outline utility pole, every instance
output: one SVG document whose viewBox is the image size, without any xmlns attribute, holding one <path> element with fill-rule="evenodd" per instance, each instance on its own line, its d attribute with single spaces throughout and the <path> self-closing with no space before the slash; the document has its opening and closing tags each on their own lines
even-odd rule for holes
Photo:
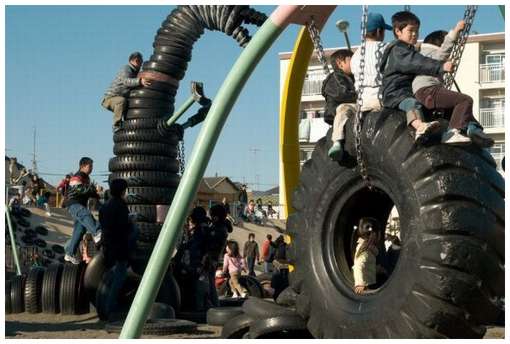
<svg viewBox="0 0 510 344">
<path fill-rule="evenodd" d="M 37 174 L 37 170 L 36 153 L 36 128 L 34 125 L 33 138 L 33 151 L 32 166 L 32 170 L 34 174 Z"/>
<path fill-rule="evenodd" d="M 254 154 L 253 165 L 254 165 L 253 170 L 255 174 L 255 184 L 257 188 L 256 192 L 257 191 L 260 191 L 259 188 L 258 176 L 257 171 L 257 159 L 256 161 L 257 152 L 260 152 L 261 150 L 262 149 L 255 148 L 251 148 L 248 150 Z"/>
</svg>

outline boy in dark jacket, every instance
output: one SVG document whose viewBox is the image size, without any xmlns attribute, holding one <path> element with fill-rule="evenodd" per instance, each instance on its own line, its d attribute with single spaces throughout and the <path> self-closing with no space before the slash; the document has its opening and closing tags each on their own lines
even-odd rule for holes
<svg viewBox="0 0 510 344">
<path fill-rule="evenodd" d="M 422 105 L 413 97 L 412 83 L 416 75 L 426 75 L 440 77 L 446 72 L 450 72 L 454 69 L 451 62 L 442 62 L 424 56 L 417 52 L 414 47 L 418 38 L 420 22 L 419 18 L 409 11 L 396 12 L 392 17 L 392 23 L 394 34 L 397 39 L 390 43 L 384 52 L 380 67 L 383 74 L 382 90 L 384 106 L 401 110 L 406 112 L 407 124 L 416 129 L 415 140 L 420 141 L 424 139 L 430 134 L 440 129 L 439 121 L 425 122 L 422 110 Z"/>
<path fill-rule="evenodd" d="M 334 71 L 327 76 L 322 85 L 322 94 L 326 101 L 326 106 L 324 118 L 326 123 L 333 125 L 332 139 L 333 143 L 327 154 L 334 160 L 341 161 L 343 156 L 344 142 L 344 127 L 347 121 L 355 112 L 356 91 L 354 85 L 354 81 L 350 65 L 350 61 L 353 54 L 351 50 L 341 49 L 333 53 L 330 58 L 331 64 Z"/>
<path fill-rule="evenodd" d="M 122 179 L 115 179 L 110 182 L 110 189 L 111 197 L 107 203 L 100 208 L 99 213 L 99 220 L 103 231 L 102 250 L 105 260 L 106 267 L 112 275 L 112 284 L 108 290 L 109 296 L 104 300 L 108 303 L 105 308 L 108 313 L 112 312 L 116 306 L 118 293 L 126 278 L 129 254 L 134 248 L 134 243 L 136 239 L 136 231 L 134 226 L 129 219 L 129 210 L 125 201 L 126 191 L 128 186 L 126 181 Z"/>
</svg>

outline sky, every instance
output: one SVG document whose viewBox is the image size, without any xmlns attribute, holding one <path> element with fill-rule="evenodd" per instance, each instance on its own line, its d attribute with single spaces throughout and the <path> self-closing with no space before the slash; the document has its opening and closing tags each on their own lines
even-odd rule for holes
<svg viewBox="0 0 510 344">
<path fill-rule="evenodd" d="M 150 57 L 155 34 L 161 23 L 175 6 L 28 6 L 10 5 L 5 7 L 5 138 L 6 156 L 17 156 L 19 162 L 30 168 L 33 149 L 33 128 L 37 127 L 36 153 L 39 172 L 49 182 L 55 184 L 67 173 L 77 170 L 78 159 L 83 156 L 90 156 L 95 160 L 93 178 L 99 183 L 107 179 L 109 158 L 113 157 L 112 113 L 102 108 L 100 104 L 104 93 L 117 72 L 126 62 L 131 51 L 141 51 L 146 59 Z M 229 176 L 232 180 L 248 183 L 251 188 L 264 191 L 278 184 L 278 170 L 279 62 L 278 53 L 292 51 L 299 27 L 292 24 L 279 38 L 263 58 L 247 83 L 231 112 L 215 148 L 205 176 Z M 232 38 L 222 33 L 207 31 L 194 46 L 192 59 L 176 96 L 176 109 L 188 98 L 191 80 L 204 82 L 205 95 L 212 99 L 242 50 Z M 334 25 L 337 20 L 344 19 L 350 22 L 349 36 L 352 46 L 360 43 L 361 6 L 337 6 L 321 36 L 325 48 L 345 46 L 344 38 Z M 432 31 L 452 28 L 464 15 L 464 6 L 436 6 L 412 6 L 411 10 L 421 18 L 420 38 Z M 480 6 L 472 30 L 479 33 L 504 32 L 504 23 L 497 6 Z M 393 14 L 404 6 L 370 6 L 368 11 L 381 13 L 389 23 Z M 185 130 L 185 152 L 188 157 L 201 126 Z M 270 15 L 276 6 L 254 6 L 258 10 Z M 196 104 L 182 118 L 181 122 L 196 112 Z M 250 35 L 254 34 L 256 27 L 249 24 Z M 390 33 L 385 40 L 393 39 Z"/>
</svg>

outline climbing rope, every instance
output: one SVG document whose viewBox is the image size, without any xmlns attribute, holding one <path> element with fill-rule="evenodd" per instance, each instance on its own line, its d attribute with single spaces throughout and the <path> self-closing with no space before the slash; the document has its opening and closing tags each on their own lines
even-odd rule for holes
<svg viewBox="0 0 510 344">
<path fill-rule="evenodd" d="M 478 6 L 470 5 L 466 7 L 464 15 L 465 27 L 459 34 L 455 42 L 449 59 L 453 65 L 453 72 L 444 74 L 444 84 L 446 88 L 451 89 L 458 67 L 460 63 L 464 48 L 472 25 L 475 17 Z"/>
<path fill-rule="evenodd" d="M 306 25 L 313 43 L 314 47 L 315 51 L 316 49 L 318 59 L 323 66 L 324 75 L 325 73 L 327 76 L 330 72 L 327 61 L 321 41 L 320 34 L 316 26 L 314 21 L 313 16 L 311 16 L 310 21 L 311 22 Z"/>
<path fill-rule="evenodd" d="M 363 104 L 363 100 L 362 96 L 364 88 L 364 81 L 366 41 L 365 37 L 366 35 L 368 15 L 368 6 L 364 5 L 362 10 L 361 31 L 361 36 L 359 74 L 359 88 L 357 92 L 357 109 L 355 121 L 355 142 L 356 156 L 361 176 L 369 189 L 373 189 L 369 179 L 367 168 L 365 163 L 363 149 L 362 150 L 361 140 L 363 124 L 363 115 L 362 110 Z"/>
</svg>

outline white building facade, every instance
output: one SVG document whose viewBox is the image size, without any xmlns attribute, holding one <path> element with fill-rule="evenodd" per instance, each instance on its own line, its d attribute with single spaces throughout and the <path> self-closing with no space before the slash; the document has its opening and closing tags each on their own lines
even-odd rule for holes
<svg viewBox="0 0 510 344">
<path fill-rule="evenodd" d="M 501 160 L 505 153 L 504 107 L 505 103 L 505 33 L 491 33 L 470 36 L 465 47 L 461 61 L 455 78 L 461 91 L 474 99 L 473 111 L 476 118 L 495 141 L 495 145 L 489 150 L 501 171 Z M 300 164 L 311 158 L 312 152 L 317 141 L 326 134 L 330 126 L 323 121 L 325 102 L 321 94 L 321 86 L 325 76 L 321 66 L 315 55 L 311 59 L 303 87 L 300 109 Z M 280 95 L 281 95 L 287 69 L 292 53 L 280 53 Z M 339 48 L 324 49 L 328 57 Z"/>
</svg>

